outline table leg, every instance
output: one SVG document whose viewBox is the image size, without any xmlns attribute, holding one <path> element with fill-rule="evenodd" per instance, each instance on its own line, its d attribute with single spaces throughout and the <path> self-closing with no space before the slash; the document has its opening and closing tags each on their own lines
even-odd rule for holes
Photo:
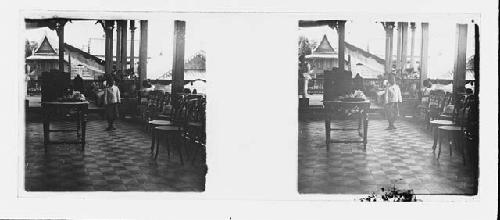
<svg viewBox="0 0 500 220">
<path fill-rule="evenodd" d="M 77 130 L 76 128 L 77 132 L 77 138 L 81 137 L 80 136 L 80 130 L 81 126 L 80 128 L 82 121 L 80 120 L 82 120 L 80 112 L 78 110 L 77 115 L 76 124 Z"/>
<path fill-rule="evenodd" d="M 364 147 L 364 151 L 366 151 L 367 139 L 368 123 L 368 119 L 365 114 L 363 121 L 364 119 L 363 130 L 363 139 Z"/>
<path fill-rule="evenodd" d="M 326 145 L 329 146 L 330 140 L 331 125 L 330 122 L 331 124 L 330 118 L 328 118 L 325 120 L 325 124 L 326 140 Z"/>
<path fill-rule="evenodd" d="M 155 130 L 153 129 L 152 128 L 150 134 L 151 132 L 151 154 L 155 153 L 154 152 L 155 142 Z"/>
<path fill-rule="evenodd" d="M 433 151 L 434 151 L 437 145 L 438 137 L 438 128 L 435 126 L 431 126 L 431 128 L 434 134 L 434 142 L 432 147 Z"/>
<path fill-rule="evenodd" d="M 441 158 L 440 157 L 441 152 L 442 138 L 442 134 L 440 139 L 439 137 L 439 144 L 438 155 L 437 159 Z M 434 127 L 434 128 L 436 131 L 436 133 L 440 132 L 438 131 L 438 127 Z"/>
<path fill-rule="evenodd" d="M 86 142 L 86 123 L 87 119 L 86 118 L 86 114 L 83 114 L 82 116 L 81 127 L 82 131 L 80 132 L 82 133 L 81 136 L 82 147 L 82 151 L 84 151 L 85 146 Z"/>
<path fill-rule="evenodd" d="M 50 121 L 49 123 L 48 119 L 45 119 L 43 123 L 44 142 L 44 150 L 47 151 L 47 145 L 48 145 L 50 141 L 49 139 L 50 135 L 49 136 L 50 125 Z"/>
</svg>

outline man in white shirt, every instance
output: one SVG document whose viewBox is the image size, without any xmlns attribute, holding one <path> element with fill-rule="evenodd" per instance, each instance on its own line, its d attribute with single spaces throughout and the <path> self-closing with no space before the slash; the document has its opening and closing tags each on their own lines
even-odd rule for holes
<svg viewBox="0 0 500 220">
<path fill-rule="evenodd" d="M 114 121 L 118 116 L 118 105 L 121 101 L 119 88 L 115 85 L 114 84 L 113 80 L 109 80 L 109 82 L 106 82 L 107 86 L 105 89 L 104 96 L 104 102 L 106 114 L 106 116 L 108 123 L 108 127 L 105 129 L 108 131 L 117 129 L 114 126 Z"/>
<path fill-rule="evenodd" d="M 398 115 L 399 117 L 399 103 L 402 103 L 402 97 L 401 92 L 399 87 L 396 83 L 395 81 L 395 77 L 392 73 L 388 78 L 388 84 L 385 91 L 385 103 L 386 117 L 388 121 L 389 125 L 387 129 L 385 130 L 392 130 L 397 128 L 393 125 L 396 119 Z"/>
</svg>

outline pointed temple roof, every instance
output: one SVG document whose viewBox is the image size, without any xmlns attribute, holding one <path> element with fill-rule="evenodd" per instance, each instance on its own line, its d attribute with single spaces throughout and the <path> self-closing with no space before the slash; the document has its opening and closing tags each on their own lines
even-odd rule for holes
<svg viewBox="0 0 500 220">
<path fill-rule="evenodd" d="M 325 59 L 336 59 L 338 55 L 337 53 L 331 45 L 329 41 L 328 40 L 326 35 L 324 35 L 322 40 L 320 43 L 313 52 L 312 54 L 306 55 L 306 59 L 318 59 L 316 58 Z"/>
<path fill-rule="evenodd" d="M 326 35 L 324 35 L 322 40 L 318 47 L 317 47 L 313 53 L 336 53 L 336 52 L 333 48 L 328 40 Z"/>
<path fill-rule="evenodd" d="M 56 50 L 52 45 L 52 44 L 57 42 L 55 42 L 48 38 L 46 31 L 45 33 L 39 42 L 39 46 L 38 47 L 31 56 L 27 57 L 26 60 L 58 60 L 58 49 L 56 52 Z"/>
<path fill-rule="evenodd" d="M 35 52 L 35 54 L 56 54 L 57 56 L 57 53 L 50 43 L 47 37 L 48 36 L 44 36 L 42 42 Z"/>
</svg>

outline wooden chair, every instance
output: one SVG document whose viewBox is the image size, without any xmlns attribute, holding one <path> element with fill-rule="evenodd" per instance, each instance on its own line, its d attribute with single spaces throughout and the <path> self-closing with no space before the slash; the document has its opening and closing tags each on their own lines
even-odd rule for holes
<svg viewBox="0 0 500 220">
<path fill-rule="evenodd" d="M 425 113 L 425 119 L 428 130 L 431 126 L 430 121 L 437 119 L 442 112 L 443 108 L 443 103 L 445 100 L 445 92 L 441 90 L 437 90 L 435 91 L 431 91 L 430 96 L 429 94 L 429 99 L 427 108 L 424 109 Z"/>
<path fill-rule="evenodd" d="M 434 135 L 434 140 L 432 148 L 434 152 L 438 143 L 439 138 L 438 127 L 441 126 L 450 126 L 455 124 L 454 121 L 447 118 L 443 119 L 439 117 L 443 114 L 444 109 L 451 101 L 451 95 L 447 94 L 443 91 L 432 91 L 435 93 L 431 93 L 429 104 L 430 104 L 428 115 L 429 120 L 428 125 L 431 129 Z M 455 118 L 452 115 L 451 119 Z"/>
<path fill-rule="evenodd" d="M 194 97 L 190 96 L 187 102 L 187 113 L 186 122 L 183 135 L 185 143 L 185 146 L 188 146 L 187 143 L 198 146 L 191 151 L 192 156 L 191 163 L 195 162 L 197 154 L 205 152 L 206 136 L 206 116 L 206 98 L 201 96 Z"/>
<path fill-rule="evenodd" d="M 457 102 L 456 118 L 457 118 L 455 125 L 441 126 L 438 127 L 439 139 L 439 143 L 438 160 L 441 153 L 441 149 L 442 141 L 445 135 L 453 140 L 453 144 L 457 147 L 461 149 L 462 153 L 462 158 L 464 165 L 466 162 L 465 155 L 466 137 L 470 140 L 474 139 L 472 133 L 477 132 L 473 125 L 477 123 L 477 118 L 474 117 L 477 104 L 474 96 L 470 96 L 463 100 L 463 102 Z M 450 158 L 452 155 L 452 146 L 453 145 L 449 144 Z"/>
<path fill-rule="evenodd" d="M 454 121 L 456 120 L 457 112 L 457 108 L 461 108 L 458 106 L 454 106 L 458 104 L 464 104 L 459 102 L 463 101 L 462 102 L 465 100 L 461 97 L 463 96 L 455 95 L 452 93 L 446 93 L 446 94 L 441 106 L 442 110 L 438 117 L 437 118 L 441 120 L 445 120 Z"/>
<path fill-rule="evenodd" d="M 168 157 L 170 157 L 170 149 L 172 146 L 176 148 L 179 154 L 181 164 L 184 164 L 182 153 L 181 139 L 185 126 L 188 112 L 187 111 L 186 96 L 177 94 L 172 99 L 173 105 L 177 107 L 172 109 L 172 113 L 168 122 L 171 124 L 165 125 L 155 126 L 152 130 L 152 152 L 154 155 L 154 159 L 158 158 L 160 147 L 160 141 L 161 137 L 164 137 L 166 142 L 167 150 Z M 179 140 L 178 144 L 173 144 L 175 140 Z"/>
</svg>

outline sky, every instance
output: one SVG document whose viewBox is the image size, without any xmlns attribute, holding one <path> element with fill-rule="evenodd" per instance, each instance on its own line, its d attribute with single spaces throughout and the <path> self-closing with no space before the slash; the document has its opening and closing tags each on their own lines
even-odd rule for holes
<svg viewBox="0 0 500 220">
<path fill-rule="evenodd" d="M 429 77 L 434 78 L 448 73 L 453 69 L 456 22 L 454 21 L 440 19 L 429 22 Z M 148 78 L 155 79 L 171 69 L 173 56 L 173 19 L 167 18 L 149 19 L 148 50 L 148 56 L 152 59 L 148 60 Z M 369 46 L 369 51 L 384 59 L 385 43 L 385 32 L 381 24 L 373 21 L 363 20 L 353 20 L 346 23 L 346 41 L 366 50 Z M 65 25 L 65 41 L 76 47 L 85 49 L 88 44 L 90 38 L 104 38 L 104 32 L 100 24 L 96 24 L 95 21 L 73 21 Z M 204 37 L 209 30 L 208 26 L 203 24 L 200 20 L 186 20 L 185 51 L 185 59 L 187 60 L 201 50 L 205 50 Z M 325 33 L 333 47 L 337 47 L 337 32 L 325 26 L 323 27 L 299 28 L 299 36 L 305 36 L 316 41 L 320 42 Z M 31 41 L 40 41 L 45 32 L 56 43 L 58 38 L 54 31 L 44 28 L 26 30 L 26 38 Z M 467 57 L 473 56 L 473 26 L 469 25 Z M 421 30 L 418 24 L 415 36 L 415 54 L 417 57 L 420 53 Z M 140 26 L 138 20 L 136 24 L 135 39 L 140 40 Z M 138 41 L 136 41 L 136 54 L 138 57 Z M 396 42 L 394 42 L 394 55 L 396 48 Z M 130 31 L 127 35 L 130 39 Z"/>
<path fill-rule="evenodd" d="M 429 58 L 428 62 L 429 68 L 429 78 L 433 78 L 448 73 L 453 69 L 455 52 L 456 22 L 445 20 L 436 20 L 429 22 Z M 385 31 L 382 24 L 371 21 L 355 21 L 346 22 L 345 41 L 366 50 L 368 48 L 371 53 L 375 54 L 384 60 L 385 54 Z M 318 27 L 299 28 L 299 36 L 304 36 L 315 41 L 320 42 L 325 34 L 333 47 L 337 49 L 337 44 L 338 40 L 336 31 L 326 26 Z M 468 44 L 467 49 L 467 57 L 474 55 L 474 32 L 473 25 L 469 23 L 467 40 Z M 414 55 L 420 56 L 421 29 L 418 24 L 415 33 L 415 48 Z M 393 54 L 395 56 L 397 47 L 396 40 L 396 28 L 394 33 Z M 410 41 L 411 33 L 409 30 L 408 37 L 408 55 L 410 52 Z"/>
<path fill-rule="evenodd" d="M 148 62 L 148 78 L 155 79 L 164 73 L 170 70 L 172 66 L 173 56 L 173 34 L 174 24 L 172 19 L 150 19 L 148 26 L 148 55 L 151 59 Z M 87 46 L 90 38 L 104 38 L 104 32 L 101 25 L 96 23 L 96 21 L 73 21 L 65 25 L 65 42 L 76 47 L 87 51 Z M 207 28 L 199 22 L 195 20 L 186 20 L 185 49 L 185 60 L 189 59 L 201 50 L 205 50 L 205 43 L 203 37 Z M 45 33 L 56 45 L 52 46 L 57 48 L 58 38 L 56 32 L 46 28 L 27 29 L 26 34 L 26 40 L 40 42 Z M 137 57 L 139 52 L 138 47 L 140 36 L 140 26 L 138 21 L 135 22 L 137 28 L 135 32 L 136 48 L 134 51 Z M 128 31 L 127 36 L 130 41 L 130 31 Z M 116 39 L 116 30 L 113 35 Z"/>
</svg>

